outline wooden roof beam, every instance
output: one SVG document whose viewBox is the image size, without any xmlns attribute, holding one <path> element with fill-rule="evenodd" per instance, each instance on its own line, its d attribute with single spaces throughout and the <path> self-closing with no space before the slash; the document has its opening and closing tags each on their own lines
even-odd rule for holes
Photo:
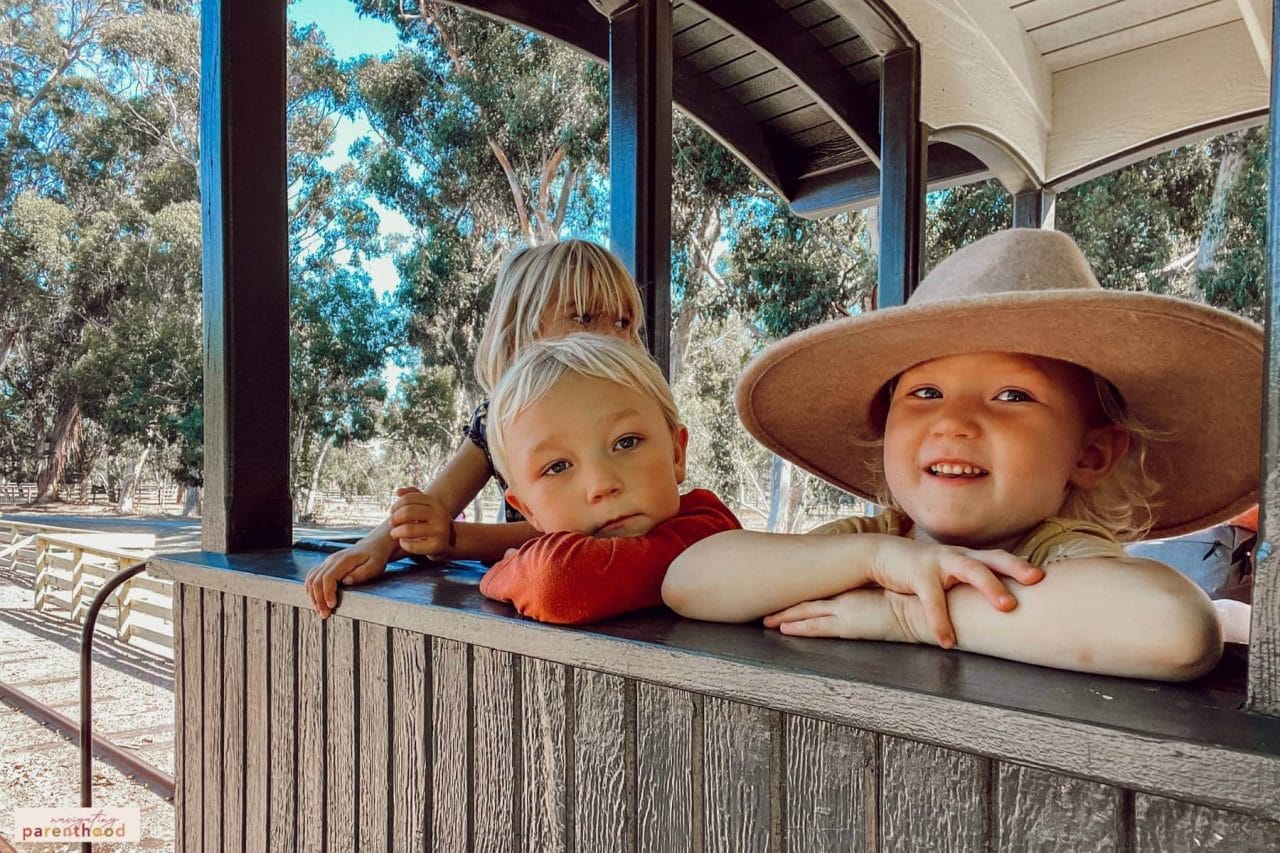
<svg viewBox="0 0 1280 853">
<path fill-rule="evenodd" d="M 801 180 L 791 204 L 794 213 L 808 219 L 819 219 L 850 210 L 864 208 L 878 203 L 880 192 L 880 171 L 870 163 L 862 163 Z M 987 165 L 967 151 L 950 144 L 930 142 L 927 156 L 927 191 L 986 179 L 992 175 Z"/>
<path fill-rule="evenodd" d="M 1051 74 L 1041 54 L 1007 3 L 976 3 L 969 0 L 884 0 L 884 4 L 901 20 L 921 46 L 925 85 L 921 110 L 921 120 L 937 133 L 960 127 L 999 141 L 1014 162 L 1024 164 L 1031 176 L 1030 185 L 1043 183 L 1050 129 L 1056 121 Z M 1006 175 L 997 167 L 997 176 L 1006 181 Z"/>
<path fill-rule="evenodd" d="M 1237 0 L 1241 15 L 1249 33 L 1262 68 L 1265 75 L 1270 76 L 1271 60 L 1272 0 Z"/>
<path fill-rule="evenodd" d="M 696 0 L 691 3 L 752 44 L 761 53 L 769 57 L 786 73 L 795 79 L 853 139 L 878 168 L 880 160 L 879 105 L 859 95 L 853 80 L 836 59 L 826 52 L 812 34 L 786 11 L 771 4 L 757 3 L 742 3 L 737 0 Z"/>
</svg>

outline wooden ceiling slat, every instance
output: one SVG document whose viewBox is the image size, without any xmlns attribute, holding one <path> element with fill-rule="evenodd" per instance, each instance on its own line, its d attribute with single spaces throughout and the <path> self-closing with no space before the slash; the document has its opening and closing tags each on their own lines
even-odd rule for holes
<svg viewBox="0 0 1280 853">
<path fill-rule="evenodd" d="M 769 91 L 765 93 L 741 102 L 744 107 L 757 107 L 757 113 L 767 115 L 772 114 L 773 111 L 761 112 L 764 108 L 758 106 L 772 100 L 776 109 L 777 100 L 791 93 L 800 93 L 799 84 L 791 83 L 782 88 Z"/>
<path fill-rule="evenodd" d="M 1236 0 L 1125 0 L 1092 11 L 1066 18 L 1033 30 L 1030 34 L 1042 53 L 1046 55 L 1061 49 L 1162 20 L 1172 21 L 1186 11 L 1220 2 L 1230 2 L 1233 6 Z"/>
<path fill-rule="evenodd" d="M 866 156 L 834 122 L 826 122 L 790 136 L 787 141 L 801 152 L 801 159 L 804 164 L 803 170 L 807 171 L 815 149 L 820 149 L 826 146 L 833 146 L 833 150 L 840 150 L 840 165 L 867 162 Z"/>
<path fill-rule="evenodd" d="M 1038 28 L 1106 6 L 1113 6 L 1126 0 L 1030 0 L 1030 2 L 1015 4 L 1012 8 L 1022 27 L 1029 33 Z"/>
<path fill-rule="evenodd" d="M 803 151 L 804 164 L 800 176 L 803 180 L 839 167 L 867 162 L 865 156 L 847 136 L 843 134 L 826 138 L 818 138 L 815 133 L 815 138 Z"/>
<path fill-rule="evenodd" d="M 761 4 L 744 4 L 731 0 L 701 0 L 697 4 L 729 28 L 741 34 L 795 77 L 810 96 L 823 105 L 843 128 L 867 151 L 879 152 L 879 103 L 858 96 L 847 83 L 848 73 L 787 11 L 775 13 Z"/>
<path fill-rule="evenodd" d="M 811 101 L 802 103 L 797 103 L 764 119 L 761 123 L 766 126 L 769 130 L 789 137 L 806 129 L 815 127 L 832 120 L 819 105 Z"/>
<path fill-rule="evenodd" d="M 1214 0 L 1214 2 L 1174 15 L 1063 48 L 1044 55 L 1046 64 L 1055 72 L 1173 39 L 1185 35 L 1236 21 L 1240 16 L 1235 0 Z"/>
<path fill-rule="evenodd" d="M 692 31 L 704 27 L 712 21 L 704 16 L 697 16 L 691 13 L 687 22 L 682 22 L 678 27 L 673 20 L 673 42 L 678 43 L 680 39 Z"/>
<path fill-rule="evenodd" d="M 731 33 L 722 33 L 717 37 L 708 41 L 701 45 L 685 52 L 679 44 L 676 48 L 676 54 L 682 58 L 698 64 L 696 58 L 701 54 L 707 51 L 726 46 L 726 44 L 735 38 Z"/>
<path fill-rule="evenodd" d="M 787 86 L 795 86 L 794 82 L 782 72 L 770 64 L 769 66 L 749 75 L 736 80 L 723 87 L 723 91 L 731 94 L 738 99 L 740 103 L 749 104 L 753 102 L 763 95 L 778 91 Z"/>
</svg>

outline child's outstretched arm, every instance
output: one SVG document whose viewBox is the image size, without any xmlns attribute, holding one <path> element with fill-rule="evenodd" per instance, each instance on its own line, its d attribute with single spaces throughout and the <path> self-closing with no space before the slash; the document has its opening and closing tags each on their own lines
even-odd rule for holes
<svg viewBox="0 0 1280 853">
<path fill-rule="evenodd" d="M 442 558 L 467 556 L 453 553 L 452 544 L 457 538 L 452 521 L 488 480 L 490 472 L 484 453 L 469 440 L 462 443 L 441 472 L 424 491 L 413 488 L 399 489 L 389 517 L 355 545 L 330 555 L 307 575 L 305 591 L 323 619 L 337 606 L 337 587 L 366 582 L 382 575 L 388 563 L 411 553 Z M 464 544 L 484 553 L 475 553 L 471 558 L 486 559 L 491 551 L 498 558 L 514 539 L 509 534 L 505 537 L 467 534 Z M 523 542 L 532 531 L 526 531 Z"/>
<path fill-rule="evenodd" d="M 901 537 L 877 534 L 809 535 L 773 534 L 739 530 L 721 533 L 693 545 L 674 561 L 661 590 L 666 604 L 684 616 L 712 621 L 741 622 L 756 619 L 794 604 L 834 595 L 873 584 L 917 596 L 937 644 L 954 645 L 954 632 L 948 618 L 946 590 L 960 584 L 969 585 L 988 608 L 1010 609 L 1017 604 L 996 575 L 1008 576 L 1022 584 L 1036 584 L 1044 573 L 1002 550 L 981 551 L 919 543 Z"/>
<path fill-rule="evenodd" d="M 1036 664 L 1100 674 L 1184 681 L 1204 675 L 1215 666 L 1222 652 L 1222 637 L 1211 602 L 1196 585 L 1171 568 L 1155 561 L 1124 557 L 1088 557 L 1051 563 L 1041 584 L 1009 589 L 1018 601 L 1016 609 L 1003 613 L 993 611 L 974 588 L 959 586 L 947 592 L 947 603 L 960 649 Z M 922 600 L 879 590 L 858 590 L 829 599 L 805 602 L 768 617 L 765 624 L 795 635 L 934 643 Z"/>
</svg>

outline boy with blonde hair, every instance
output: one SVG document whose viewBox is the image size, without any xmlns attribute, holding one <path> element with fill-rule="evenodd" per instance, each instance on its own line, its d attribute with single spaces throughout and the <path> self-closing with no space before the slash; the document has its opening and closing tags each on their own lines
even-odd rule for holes
<svg viewBox="0 0 1280 853">
<path fill-rule="evenodd" d="M 480 590 L 488 597 L 512 603 L 522 614 L 543 621 L 579 624 L 661 604 L 661 582 L 671 561 L 688 546 L 711 534 L 741 527 L 731 511 L 711 492 L 698 488 L 681 497 L 688 432 L 680 420 L 669 386 L 654 363 L 643 351 L 601 334 L 577 334 L 530 344 L 499 382 L 490 401 L 488 442 L 494 465 L 507 481 L 506 497 L 542 535 L 511 551 L 485 574 Z"/>
</svg>

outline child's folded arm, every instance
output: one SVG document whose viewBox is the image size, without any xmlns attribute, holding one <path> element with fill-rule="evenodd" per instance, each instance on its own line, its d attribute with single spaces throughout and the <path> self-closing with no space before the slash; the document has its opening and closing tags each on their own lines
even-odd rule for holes
<svg viewBox="0 0 1280 853">
<path fill-rule="evenodd" d="M 975 550 L 919 543 L 898 536 L 870 533 L 830 535 L 785 535 L 737 531 L 712 536 L 682 554 L 674 563 L 663 586 L 664 601 L 681 615 L 714 621 L 749 621 L 801 602 L 821 599 L 871 584 L 919 596 L 934 637 L 943 645 L 954 645 L 953 632 L 947 616 L 945 590 L 958 584 L 971 585 L 990 607 L 1006 610 L 1017 605 L 996 575 L 1006 575 L 1024 584 L 1036 584 L 1044 574 L 1022 559 L 1000 550 Z"/>
<path fill-rule="evenodd" d="M 996 612 L 972 587 L 958 586 L 946 594 L 960 649 L 1041 665 L 1110 675 L 1186 681 L 1211 671 L 1221 655 L 1222 640 L 1212 605 L 1195 585 L 1164 564 L 1132 558 L 1089 557 L 1051 563 L 1042 582 L 1033 586 L 1009 585 L 1019 604 L 1012 612 Z M 771 616 L 765 621 L 789 634 L 928 643 L 935 642 L 919 598 L 882 591 L 860 591 L 825 601 L 806 602 Z"/>
<path fill-rule="evenodd" d="M 1195 584 L 1168 566 L 1154 561 L 1125 557 L 1094 557 L 1058 561 L 1047 567 L 1045 580 L 1037 586 L 1012 589 L 1019 606 L 1010 613 L 993 613 L 965 589 L 957 589 L 948 597 L 961 648 L 1039 664 L 1110 675 L 1184 681 L 1204 675 L 1216 665 L 1222 653 L 1222 635 L 1210 600 Z"/>
<path fill-rule="evenodd" d="M 662 596 L 667 606 L 684 616 L 711 621 L 732 622 L 752 621 L 800 601 L 830 596 L 868 583 L 878 535 L 822 536 L 775 534 L 733 529 L 710 537 L 688 548 L 674 560 L 662 586 Z"/>
<path fill-rule="evenodd" d="M 518 548 L 540 534 L 527 521 L 498 523 L 454 522 L 455 543 L 447 554 L 440 554 L 440 558 L 489 561 L 501 560 L 509 549 Z"/>
<path fill-rule="evenodd" d="M 708 508 L 683 515 L 657 526 L 645 536 L 593 538 L 585 534 L 563 532 L 544 535 L 530 541 L 487 571 L 480 588 L 487 597 L 512 603 L 520 613 L 540 621 L 568 624 L 586 623 L 662 604 L 661 583 L 674 557 L 693 542 L 738 524 L 726 511 Z"/>
</svg>

